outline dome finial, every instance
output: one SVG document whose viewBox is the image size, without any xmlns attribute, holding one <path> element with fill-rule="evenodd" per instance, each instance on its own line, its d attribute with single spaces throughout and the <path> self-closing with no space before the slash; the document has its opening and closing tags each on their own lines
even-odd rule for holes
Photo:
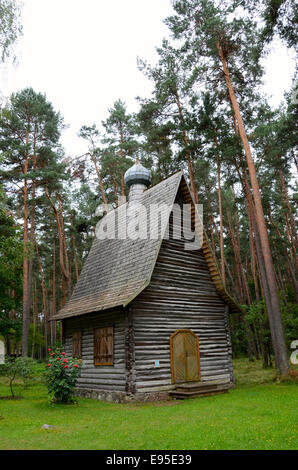
<svg viewBox="0 0 298 470">
<path fill-rule="evenodd" d="M 152 181 L 151 172 L 143 166 L 140 162 L 138 157 L 137 157 L 134 165 L 126 171 L 124 177 L 124 181 L 129 187 L 135 184 L 140 184 L 146 186 L 144 187 L 149 187 Z"/>
</svg>

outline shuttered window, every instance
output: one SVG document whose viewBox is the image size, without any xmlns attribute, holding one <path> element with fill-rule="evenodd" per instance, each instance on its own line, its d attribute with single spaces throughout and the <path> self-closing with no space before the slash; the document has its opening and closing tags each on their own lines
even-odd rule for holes
<svg viewBox="0 0 298 470">
<path fill-rule="evenodd" d="M 94 330 L 94 366 L 107 365 L 113 365 L 114 347 L 114 330 L 113 326 L 109 326 L 111 327 L 98 328 Z"/>
<path fill-rule="evenodd" d="M 72 341 L 72 356 L 76 358 L 81 358 L 82 356 L 82 332 L 80 331 L 75 331 L 77 332 L 73 332 Z"/>
</svg>

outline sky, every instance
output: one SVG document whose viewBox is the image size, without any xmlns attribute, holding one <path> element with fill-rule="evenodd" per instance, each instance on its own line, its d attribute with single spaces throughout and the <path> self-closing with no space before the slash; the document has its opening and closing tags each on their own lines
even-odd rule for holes
<svg viewBox="0 0 298 470">
<path fill-rule="evenodd" d="M 129 112 L 137 111 L 136 96 L 149 97 L 152 88 L 150 83 L 138 69 L 136 62 L 137 56 L 154 63 L 157 57 L 155 49 L 169 32 L 162 20 L 172 12 L 170 0 L 24 0 L 23 17 L 23 25 L 24 33 L 17 46 L 18 66 L 7 66 L 5 73 L 0 77 L 2 95 L 7 96 L 30 85 L 35 91 L 45 93 L 55 109 L 61 112 L 68 127 L 62 134 L 61 143 L 65 147 L 66 155 L 73 157 L 87 152 L 86 143 L 77 135 L 81 125 L 99 124 L 108 116 L 108 110 L 119 97 L 125 101 Z M 282 99 L 284 91 L 289 89 L 294 71 L 293 54 L 278 42 L 274 42 L 273 52 L 266 59 L 266 71 L 264 92 L 272 96 L 269 103 L 276 107 Z"/>
</svg>

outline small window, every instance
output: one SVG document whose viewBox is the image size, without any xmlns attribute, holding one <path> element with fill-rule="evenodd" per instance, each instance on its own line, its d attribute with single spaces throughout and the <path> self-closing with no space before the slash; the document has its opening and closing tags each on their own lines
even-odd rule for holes
<svg viewBox="0 0 298 470">
<path fill-rule="evenodd" d="M 75 331 L 77 332 L 73 332 L 72 341 L 72 355 L 73 357 L 81 359 L 82 355 L 82 332 L 80 331 Z"/>
<path fill-rule="evenodd" d="M 113 365 L 114 345 L 114 330 L 113 326 L 109 326 L 111 327 L 98 328 L 94 330 L 94 366 L 109 365 Z"/>
</svg>

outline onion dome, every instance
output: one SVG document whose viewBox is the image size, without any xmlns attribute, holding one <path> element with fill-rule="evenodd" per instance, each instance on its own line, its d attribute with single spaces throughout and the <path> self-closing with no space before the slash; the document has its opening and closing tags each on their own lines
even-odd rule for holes
<svg viewBox="0 0 298 470">
<path fill-rule="evenodd" d="M 149 187 L 152 181 L 152 179 L 151 172 L 147 169 L 140 163 L 138 159 L 137 159 L 134 165 L 125 172 L 124 179 L 125 184 L 129 187 L 135 184 L 142 184 L 146 186 L 147 187 Z"/>
</svg>

